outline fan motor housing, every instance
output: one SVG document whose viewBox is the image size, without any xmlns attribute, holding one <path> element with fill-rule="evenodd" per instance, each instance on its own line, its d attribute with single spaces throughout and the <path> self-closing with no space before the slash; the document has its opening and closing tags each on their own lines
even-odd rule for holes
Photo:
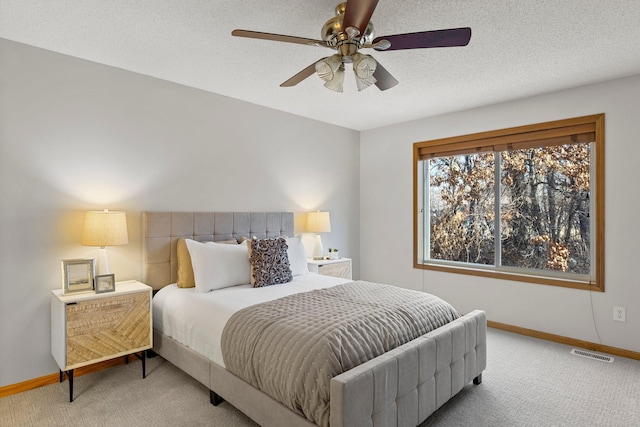
<svg viewBox="0 0 640 427">
<path fill-rule="evenodd" d="M 323 40 L 336 45 L 340 42 L 349 39 L 343 26 L 344 13 L 346 9 L 346 3 L 339 3 L 335 10 L 336 15 L 328 20 L 323 26 L 321 32 L 321 38 Z M 353 40 L 359 44 L 357 45 L 369 44 L 374 40 L 374 28 L 373 23 L 369 22 L 363 34 Z"/>
</svg>

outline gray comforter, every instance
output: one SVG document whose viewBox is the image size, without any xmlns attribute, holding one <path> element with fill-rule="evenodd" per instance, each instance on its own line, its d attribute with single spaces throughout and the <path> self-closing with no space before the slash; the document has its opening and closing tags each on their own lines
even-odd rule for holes
<svg viewBox="0 0 640 427">
<path fill-rule="evenodd" d="M 234 314 L 225 327 L 222 337 L 222 350 L 226 369 L 318 425 L 327 426 L 329 422 L 330 379 L 335 376 L 456 319 L 460 315 L 448 303 L 430 294 L 403 289 L 388 285 L 357 281 L 329 288 L 307 292 L 248 307 Z"/>
</svg>

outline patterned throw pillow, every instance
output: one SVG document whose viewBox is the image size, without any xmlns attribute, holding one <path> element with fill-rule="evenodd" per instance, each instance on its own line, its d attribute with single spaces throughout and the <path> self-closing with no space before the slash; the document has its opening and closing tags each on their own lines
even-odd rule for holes
<svg viewBox="0 0 640 427">
<path fill-rule="evenodd" d="M 287 251 L 288 246 L 284 237 L 261 239 L 254 238 L 249 243 L 249 257 L 251 268 L 251 284 L 255 287 L 260 287 L 290 282 L 293 279 L 288 258 Z"/>
</svg>

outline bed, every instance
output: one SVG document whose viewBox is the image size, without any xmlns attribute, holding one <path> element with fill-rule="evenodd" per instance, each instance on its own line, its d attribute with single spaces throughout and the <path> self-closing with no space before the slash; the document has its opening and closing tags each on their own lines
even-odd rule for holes
<svg viewBox="0 0 640 427">
<path fill-rule="evenodd" d="M 218 345 L 199 345 L 201 332 L 194 328 L 192 323 L 181 329 L 170 329 L 171 317 L 162 311 L 164 305 L 183 298 L 193 305 L 203 295 L 175 286 L 178 275 L 178 242 L 185 239 L 202 242 L 219 242 L 256 236 L 260 239 L 293 235 L 294 215 L 289 212 L 147 212 L 143 214 L 143 281 L 159 291 L 154 299 L 154 351 L 210 389 L 211 403 L 216 404 L 224 399 L 263 426 L 311 426 L 315 424 L 226 369 Z M 486 365 L 486 317 L 483 311 L 475 310 L 340 374 L 329 380 L 330 404 L 328 423 L 333 427 L 371 425 L 375 426 L 418 425 L 470 382 L 479 384 Z M 323 277 L 311 273 L 293 277 L 292 286 L 311 291 L 342 284 L 346 280 Z M 223 330 L 225 321 L 237 310 L 253 303 L 251 299 L 226 313 L 220 308 L 221 319 L 208 323 L 211 329 Z M 282 300 L 288 286 L 278 285 L 265 288 L 266 301 Z M 250 292 L 251 287 L 247 285 L 227 292 Z M 221 289 L 213 291 L 221 295 L 228 291 Z"/>
</svg>

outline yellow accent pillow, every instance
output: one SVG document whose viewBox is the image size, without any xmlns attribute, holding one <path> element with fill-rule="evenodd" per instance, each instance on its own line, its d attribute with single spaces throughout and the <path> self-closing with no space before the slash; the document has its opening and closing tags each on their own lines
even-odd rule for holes
<svg viewBox="0 0 640 427">
<path fill-rule="evenodd" d="M 180 238 L 177 242 L 177 286 L 181 288 L 190 288 L 195 287 L 195 281 L 191 258 L 184 238 Z"/>
</svg>

